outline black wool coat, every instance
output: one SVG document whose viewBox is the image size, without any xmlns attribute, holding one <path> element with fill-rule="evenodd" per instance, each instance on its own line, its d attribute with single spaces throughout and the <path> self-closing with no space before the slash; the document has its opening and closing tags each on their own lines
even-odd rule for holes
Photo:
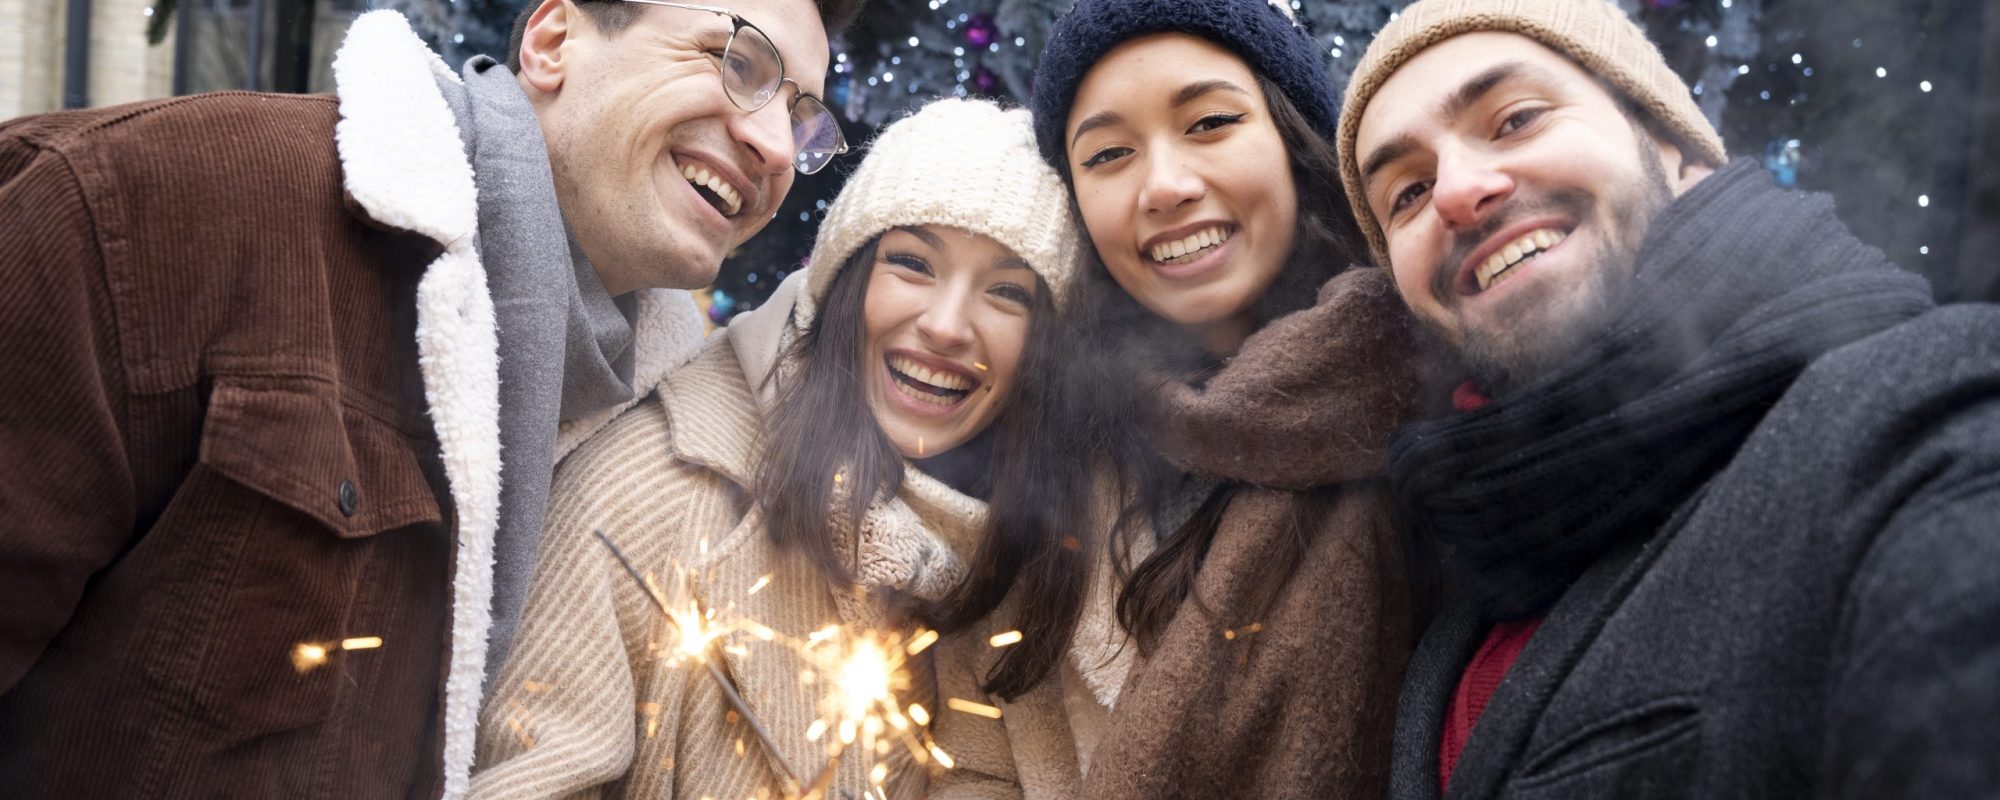
<svg viewBox="0 0 2000 800">
<path fill-rule="evenodd" d="M 1451 778 L 1449 798 L 2000 797 L 2000 306 L 1957 306 L 1938 309 L 1824 355 L 1798 378 L 1723 468 L 1678 509 L 1661 531 L 1600 558 L 1553 606 L 1478 721 Z M 1481 607 L 1451 607 L 1429 630 L 1414 657 L 1399 707 L 1390 797 L 1418 800 L 1439 797 L 1438 754 L 1442 719 L 1465 666 L 1487 631 Z"/>
</svg>

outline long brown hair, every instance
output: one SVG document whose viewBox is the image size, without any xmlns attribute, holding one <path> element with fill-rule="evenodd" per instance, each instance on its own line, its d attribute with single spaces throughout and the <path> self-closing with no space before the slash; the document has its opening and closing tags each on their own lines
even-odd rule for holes
<svg viewBox="0 0 2000 800">
<path fill-rule="evenodd" d="M 875 421 L 861 382 L 873 372 L 861 364 L 865 334 L 862 312 L 879 238 L 863 245 L 841 263 L 816 316 L 777 363 L 794 365 L 794 373 L 780 377 L 784 369 L 775 367 L 765 380 L 776 387 L 774 403 L 763 428 L 762 458 L 755 486 L 770 538 L 779 546 L 801 552 L 840 590 L 852 584 L 849 560 L 836 551 L 832 532 L 840 522 L 858 523 L 871 501 L 899 490 L 903 477 L 903 459 Z M 843 497 L 835 509 L 836 491 Z"/>
<path fill-rule="evenodd" d="M 1221 365 L 1175 325 L 1147 311 L 1115 284 L 1101 262 L 1094 259 L 1079 281 L 1080 333 L 1092 364 L 1082 367 L 1096 373 L 1098 408 L 1088 421 L 1105 439 L 1116 488 L 1130 500 L 1121 511 L 1110 537 L 1110 549 L 1124 583 L 1116 604 L 1120 623 L 1136 640 L 1142 653 L 1147 653 L 1193 589 L 1194 580 L 1232 499 L 1246 487 L 1226 483 L 1201 501 L 1192 516 L 1171 532 L 1154 530 L 1154 520 L 1166 516 L 1178 493 L 1184 491 L 1183 475 L 1153 448 L 1150 437 L 1152 402 L 1160 387 L 1139 377 L 1145 371 L 1199 383 Z M 1298 220 L 1293 249 L 1282 271 L 1252 308 L 1259 325 L 1312 304 L 1319 286 L 1366 256 L 1356 221 L 1339 183 L 1337 152 L 1275 85 L 1259 74 L 1258 83 L 1284 145 L 1298 194 Z M 1318 502 L 1297 503 L 1283 552 L 1270 554 L 1272 564 L 1289 565 L 1302 554 L 1324 510 Z M 1127 568 L 1137 536 L 1157 536 L 1157 548 L 1143 563 Z M 1284 580 L 1268 581 L 1250 607 L 1258 614 L 1275 600 Z"/>
</svg>

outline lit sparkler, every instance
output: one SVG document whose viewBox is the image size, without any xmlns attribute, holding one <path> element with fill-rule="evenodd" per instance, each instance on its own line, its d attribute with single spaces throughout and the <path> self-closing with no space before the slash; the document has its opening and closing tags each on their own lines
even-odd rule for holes
<svg viewBox="0 0 2000 800">
<path fill-rule="evenodd" d="M 291 652 L 290 658 L 296 671 L 303 674 L 326 664 L 334 651 L 350 651 L 374 649 L 382 646 L 383 640 L 378 636 L 350 637 L 336 642 L 298 642 Z"/>
<path fill-rule="evenodd" d="M 842 757 L 852 754 L 869 760 L 865 772 L 877 795 L 891 770 L 885 757 L 900 743 L 921 763 L 933 761 L 950 770 L 955 762 L 922 731 L 932 717 L 921 705 L 911 704 L 906 713 L 897 697 L 911 687 L 908 661 L 938 641 L 938 632 L 919 628 L 906 638 L 900 633 L 832 625 L 810 633 L 803 641 L 791 640 L 768 627 L 750 620 L 719 621 L 714 609 L 704 609 L 691 600 L 682 606 L 671 603 L 649 575 L 643 575 L 608 536 L 599 530 L 596 535 L 675 627 L 674 641 L 660 649 L 671 651 L 673 663 L 697 661 L 709 671 L 735 716 L 743 720 L 778 765 L 792 793 L 806 800 L 825 798 Z M 809 666 L 799 676 L 801 683 L 825 688 L 819 716 L 805 732 L 808 741 L 825 743 L 827 761 L 811 782 L 802 782 L 758 717 L 753 713 L 726 672 L 709 656 L 720 638 L 737 631 L 786 646 L 799 654 Z M 751 594 L 768 586 L 773 578 L 769 574 L 752 583 Z M 739 645 L 727 651 L 743 655 Z"/>
<path fill-rule="evenodd" d="M 647 589 L 648 596 L 676 627 L 677 637 L 675 648 L 681 658 L 697 661 L 704 665 L 731 708 L 741 716 L 784 774 L 790 785 L 799 786 L 797 774 L 783 759 L 774 739 L 759 719 L 754 715 L 729 676 L 707 654 L 710 645 L 729 630 L 714 623 L 713 611 L 705 612 L 691 601 L 686 608 L 676 608 L 669 604 L 655 582 L 643 575 L 615 543 L 601 531 L 594 531 L 595 535 L 610 551 L 629 575 Z"/>
<path fill-rule="evenodd" d="M 811 633 L 799 651 L 812 666 L 811 673 L 824 677 L 826 693 L 822 701 L 821 715 L 807 731 L 809 741 L 827 740 L 828 765 L 808 788 L 807 799 L 824 792 L 842 756 L 852 753 L 870 760 L 866 774 L 878 791 L 890 771 L 885 757 L 900 743 L 922 763 L 943 752 L 921 735 L 929 714 L 913 703 L 907 715 L 897 698 L 910 688 L 909 659 L 927 648 L 939 638 L 934 631 L 919 630 L 906 640 L 900 633 L 830 626 Z M 948 757 L 937 759 L 940 764 L 948 763 Z"/>
</svg>

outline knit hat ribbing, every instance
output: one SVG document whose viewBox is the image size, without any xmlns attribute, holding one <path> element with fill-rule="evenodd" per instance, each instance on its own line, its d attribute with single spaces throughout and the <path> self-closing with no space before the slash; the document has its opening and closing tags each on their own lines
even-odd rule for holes
<svg viewBox="0 0 2000 800">
<path fill-rule="evenodd" d="M 1066 128 L 1071 106 L 1083 77 L 1107 52 L 1128 40 L 1153 33 L 1179 32 L 1209 40 L 1233 52 L 1258 73 L 1278 86 L 1316 130 L 1330 138 L 1336 130 L 1336 91 L 1328 79 L 1323 54 L 1313 40 L 1291 17 L 1267 0 L 1081 0 L 1056 21 L 1034 71 L 1030 107 L 1033 112 L 1036 138 L 1044 158 L 1068 181 Z"/>
<path fill-rule="evenodd" d="M 819 227 L 811 258 L 812 270 L 797 312 L 799 325 L 807 325 L 840 269 L 856 250 L 877 236 L 899 226 L 943 225 L 990 237 L 1024 259 L 1047 284 L 1057 302 L 1065 298 L 1068 281 L 1075 272 L 1081 238 L 1063 182 L 1036 154 L 1029 113 L 1020 108 L 1006 110 L 984 100 L 942 99 L 886 127 L 870 145 L 868 154 L 847 180 Z"/>
<path fill-rule="evenodd" d="M 1346 90 L 1337 141 L 1344 185 L 1378 264 L 1388 265 L 1386 238 L 1364 198 L 1355 146 L 1361 117 L 1378 89 L 1404 64 L 1428 47 L 1459 35 L 1476 32 L 1504 32 L 1526 36 L 1574 60 L 1588 72 L 1611 84 L 1659 123 L 1692 160 L 1718 167 L 1728 162 L 1723 141 L 1696 105 L 1687 86 L 1666 62 L 1655 44 L 1609 0 L 1421 0 L 1408 6 L 1376 36 L 1359 63 Z"/>
</svg>

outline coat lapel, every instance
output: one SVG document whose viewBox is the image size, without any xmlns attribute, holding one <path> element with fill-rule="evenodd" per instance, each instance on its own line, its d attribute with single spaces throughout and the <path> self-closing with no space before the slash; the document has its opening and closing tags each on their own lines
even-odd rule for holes
<svg viewBox="0 0 2000 800">
<path fill-rule="evenodd" d="M 784 642 L 803 642 L 814 630 L 838 621 L 838 612 L 814 566 L 771 545 L 760 512 L 753 507 L 733 530 L 714 532 L 692 568 L 695 599 L 723 619 L 750 622 L 718 643 L 719 661 L 748 706 L 777 743 L 778 753 L 765 749 L 747 725 L 739 731 L 747 753 L 760 752 L 774 774 L 794 773 L 801 782 L 810 782 L 826 764 L 827 734 L 815 742 L 805 735 L 818 714 L 821 692 L 800 678 L 810 665 Z M 762 418 L 740 366 L 730 331 L 723 331 L 660 385 L 663 406 L 670 417 L 670 448 L 674 458 L 702 466 L 745 488 L 754 485 L 754 448 Z M 860 759 L 845 759 L 836 778 L 839 786 L 867 785 Z"/>
<path fill-rule="evenodd" d="M 1630 591 L 1650 559 L 1640 559 L 1641 547 L 1632 544 L 1607 554 L 1582 575 L 1549 610 L 1539 628 L 1508 673 L 1477 723 L 1456 765 L 1446 799 L 1497 797 L 1505 780 L 1521 766 L 1530 740 L 1556 691 L 1597 636 L 1604 623 Z M 1433 735 L 1429 744 L 1431 782 L 1436 785 L 1437 737 Z M 1453 672 L 1444 696 L 1447 703 L 1457 684 L 1457 672 Z M 1474 648 L 1488 627 L 1475 623 Z M 1472 651 L 1468 649 L 1456 662 L 1461 672 Z M 1437 719 L 1442 720 L 1444 705 L 1436 707 Z"/>
<path fill-rule="evenodd" d="M 356 205 L 381 224 L 429 237 L 444 250 L 426 269 L 417 289 L 417 343 L 425 390 L 453 503 L 457 541 L 453 571 L 451 636 L 443 715 L 443 797 L 460 798 L 468 787 L 490 621 L 493 549 L 499 502 L 497 339 L 485 272 L 474 245 L 478 207 L 473 176 L 454 118 L 435 82 L 458 79 L 394 11 L 377 11 L 356 19 L 333 63 L 340 116 L 335 133 L 345 189 Z"/>
<path fill-rule="evenodd" d="M 1463 671 L 1486 632 L 1482 608 L 1463 603 L 1434 621 L 1412 656 L 1398 705 L 1391 766 L 1390 795 L 1401 800 L 1435 800 L 1440 796 L 1438 773 L 1442 724 Z"/>
</svg>

